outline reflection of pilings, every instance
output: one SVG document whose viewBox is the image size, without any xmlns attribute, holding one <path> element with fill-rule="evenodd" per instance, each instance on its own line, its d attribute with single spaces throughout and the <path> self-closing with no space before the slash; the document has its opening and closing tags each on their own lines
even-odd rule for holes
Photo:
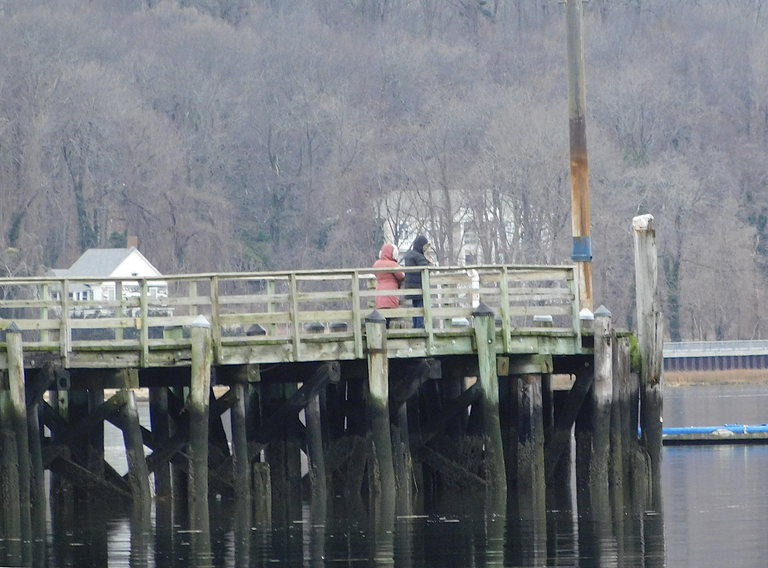
<svg viewBox="0 0 768 568">
<path fill-rule="evenodd" d="M 371 555 L 374 561 L 373 566 L 377 568 L 387 568 L 395 566 L 394 554 L 395 524 L 394 500 L 391 505 L 387 510 L 383 508 L 371 514 L 371 527 L 373 531 L 373 549 Z"/>
<path fill-rule="evenodd" d="M 507 528 L 505 538 L 499 539 L 500 543 L 506 541 L 508 552 L 505 564 L 487 564 L 502 566 L 545 566 L 552 565 L 547 562 L 549 553 L 548 548 L 548 531 L 550 524 L 548 520 L 543 518 L 538 520 L 523 520 L 510 515 L 507 521 Z M 562 530 L 550 531 L 552 535 L 556 535 L 561 541 L 563 537 Z M 556 551 L 552 554 L 552 558 L 557 558 Z M 553 527 L 557 526 L 553 518 Z"/>
</svg>

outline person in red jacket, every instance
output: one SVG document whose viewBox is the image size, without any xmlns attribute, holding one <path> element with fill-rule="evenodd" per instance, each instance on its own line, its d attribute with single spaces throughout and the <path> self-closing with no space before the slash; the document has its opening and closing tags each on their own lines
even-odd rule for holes
<svg viewBox="0 0 768 568">
<path fill-rule="evenodd" d="M 377 279 L 376 290 L 397 290 L 404 277 L 404 273 L 400 271 L 393 271 L 389 272 L 377 272 L 375 275 Z M 379 255 L 379 259 L 373 265 L 374 268 L 394 268 L 399 266 L 395 256 L 395 246 L 389 243 L 385 243 L 382 247 Z M 399 308 L 399 296 L 391 295 L 376 296 L 376 310 Z M 389 328 L 391 318 L 386 318 L 387 322 L 387 328 Z"/>
</svg>

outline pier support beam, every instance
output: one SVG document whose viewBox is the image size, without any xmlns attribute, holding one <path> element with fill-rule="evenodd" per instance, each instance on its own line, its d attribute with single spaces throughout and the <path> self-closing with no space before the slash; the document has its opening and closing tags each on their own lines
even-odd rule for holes
<svg viewBox="0 0 768 568">
<path fill-rule="evenodd" d="M 527 374 L 518 377 L 517 401 L 518 407 L 517 496 L 520 519 L 531 520 L 540 520 L 546 517 L 546 493 L 544 465 L 544 430 L 541 375 Z"/>
<path fill-rule="evenodd" d="M 652 215 L 643 215 L 633 218 L 635 249 L 636 293 L 638 332 L 638 342 L 641 358 L 641 379 L 640 383 L 641 409 L 640 421 L 643 443 L 650 457 L 651 483 L 651 505 L 658 511 L 661 507 L 661 484 L 663 383 L 663 324 L 657 286 L 657 258 L 655 234 Z"/>
<path fill-rule="evenodd" d="M 246 432 L 246 393 L 247 383 L 238 382 L 230 387 L 235 392 L 235 401 L 231 411 L 231 422 L 234 470 L 234 489 L 236 506 L 241 522 L 250 527 L 251 493 L 250 489 L 251 485 L 250 462 Z"/>
<path fill-rule="evenodd" d="M 483 435 L 487 439 L 486 452 L 486 465 L 488 473 L 489 488 L 494 497 L 494 502 L 501 503 L 506 503 L 506 477 L 504 461 L 504 452 L 501 433 L 499 411 L 499 389 L 496 362 L 495 337 L 495 315 L 492 309 L 484 303 L 480 303 L 473 313 L 474 319 L 474 329 L 479 366 L 480 400 L 482 411 Z"/>
<path fill-rule="evenodd" d="M 212 355 L 211 344 L 211 325 L 203 316 L 199 316 L 192 325 L 191 338 L 192 343 L 191 384 L 187 408 L 189 415 L 189 428 L 190 434 L 189 451 L 188 498 L 190 529 L 209 535 L 208 493 L 208 437 L 209 399 Z"/>
<path fill-rule="evenodd" d="M 385 516 L 394 516 L 396 487 L 395 483 L 389 408 L 389 370 L 386 339 L 386 319 L 375 309 L 365 320 L 368 366 L 369 412 L 371 433 L 374 446 L 374 456 L 378 466 L 378 480 L 376 507 Z"/>
<path fill-rule="evenodd" d="M 590 474 L 590 509 L 604 511 L 609 509 L 609 465 L 611 453 L 611 413 L 613 398 L 613 348 L 612 313 L 601 305 L 594 314 L 594 344 L 595 376 L 591 393 L 592 401 L 592 413 L 591 417 L 592 443 Z"/>
<path fill-rule="evenodd" d="M 22 558 L 25 563 L 31 562 L 31 552 L 32 532 L 30 490 L 30 459 L 26 405 L 24 363 L 21 331 L 16 324 L 12 323 L 6 331 L 9 371 L 10 405 L 11 413 L 9 423 L 15 433 L 15 438 L 18 469 L 19 523 L 22 546 Z"/>
<path fill-rule="evenodd" d="M 149 517 L 149 506 L 151 502 L 151 493 L 149 481 L 149 473 L 145 457 L 137 404 L 134 390 L 126 389 L 125 395 L 126 403 L 121 410 L 121 424 L 126 450 L 127 461 L 129 466 L 128 477 L 134 502 L 146 505 L 146 516 Z"/>
</svg>

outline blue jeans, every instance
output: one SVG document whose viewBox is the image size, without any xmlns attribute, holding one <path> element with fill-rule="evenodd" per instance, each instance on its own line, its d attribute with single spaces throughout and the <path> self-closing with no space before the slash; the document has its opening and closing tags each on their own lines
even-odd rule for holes
<svg viewBox="0 0 768 568">
<path fill-rule="evenodd" d="M 421 316 L 413 316 L 413 328 L 425 328 L 424 322 L 424 318 Z M 412 300 L 412 304 L 414 308 L 423 308 L 423 297 L 413 297 Z"/>
</svg>

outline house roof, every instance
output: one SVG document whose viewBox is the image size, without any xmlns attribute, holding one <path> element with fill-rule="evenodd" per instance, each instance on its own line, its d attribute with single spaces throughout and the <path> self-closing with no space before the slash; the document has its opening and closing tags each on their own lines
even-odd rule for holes
<svg viewBox="0 0 768 568">
<path fill-rule="evenodd" d="M 68 269 L 59 269 L 54 271 L 54 275 L 76 277 L 93 277 L 161 276 L 161 274 L 134 246 L 130 248 L 96 249 L 90 249 L 84 252 L 78 260 Z M 125 266 L 121 267 L 130 257 L 135 257 L 130 274 Z"/>
</svg>

